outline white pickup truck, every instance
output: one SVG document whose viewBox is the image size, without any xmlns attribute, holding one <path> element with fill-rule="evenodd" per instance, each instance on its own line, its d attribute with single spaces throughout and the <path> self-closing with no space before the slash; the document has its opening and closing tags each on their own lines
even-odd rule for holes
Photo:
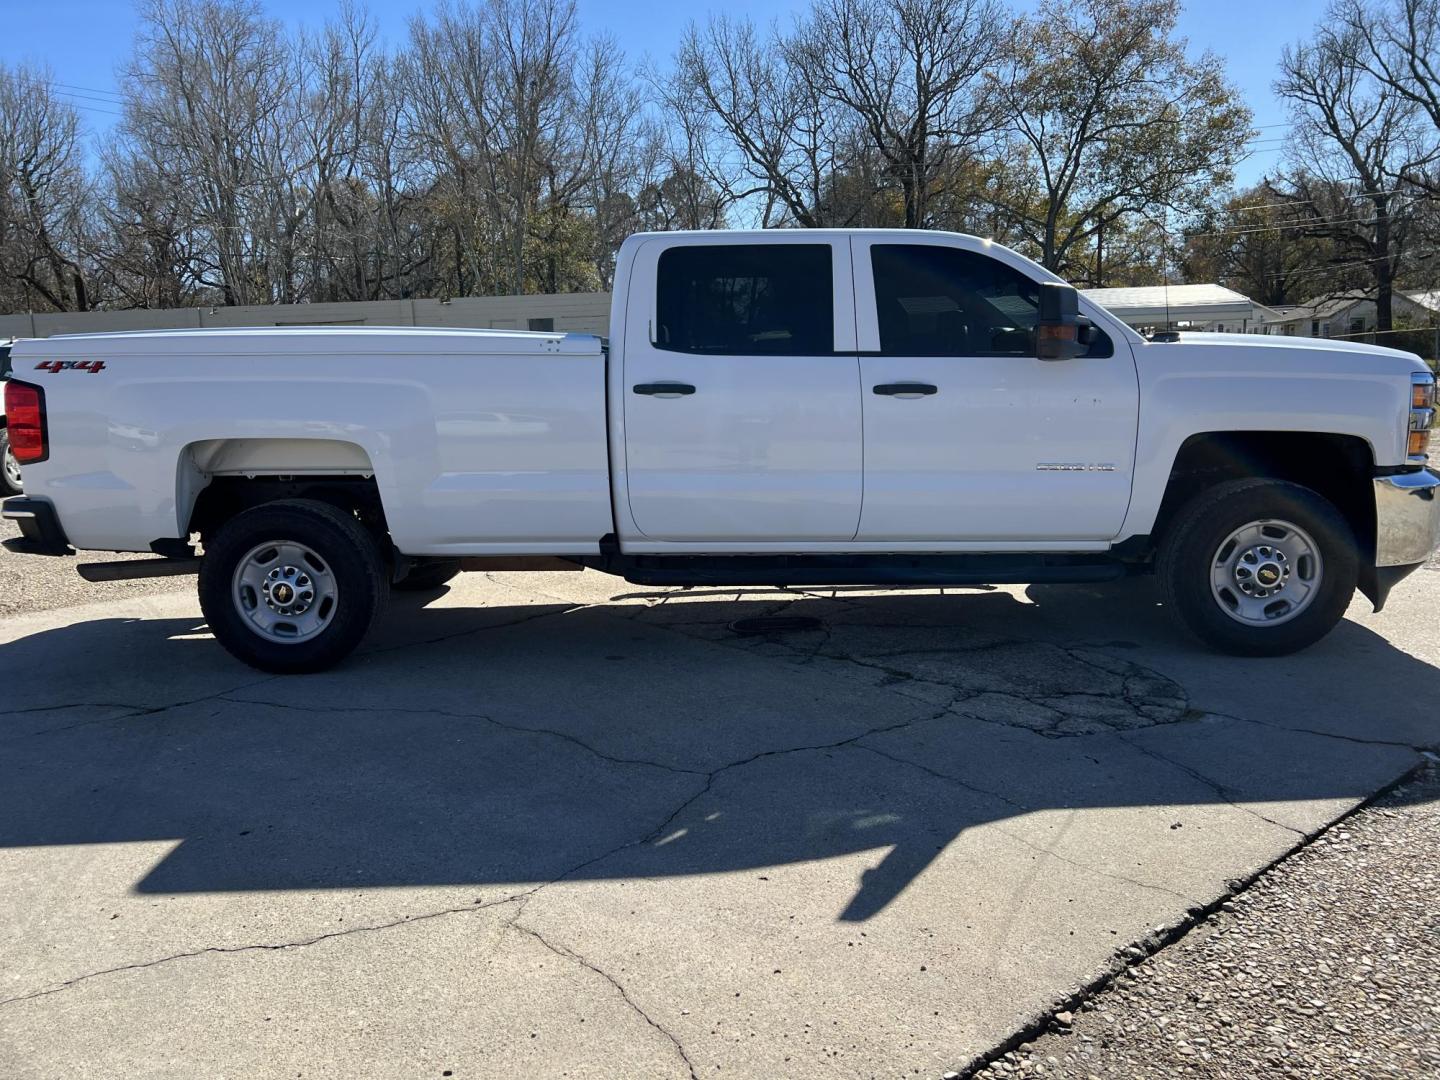
<svg viewBox="0 0 1440 1080">
<path fill-rule="evenodd" d="M 590 335 L 414 328 L 289 328 L 144 332 L 18 341 L 7 396 L 9 432 L 27 488 L 2 509 L 23 530 L 12 551 L 71 555 L 73 548 L 153 552 L 162 558 L 81 567 L 87 578 L 198 570 L 200 602 L 214 636 L 237 657 L 266 671 L 312 671 L 338 662 L 361 642 L 390 588 L 437 588 L 461 569 L 596 568 L 641 584 L 921 585 L 1098 581 L 1155 571 L 1179 619 L 1210 646 L 1243 655 L 1280 655 L 1312 644 L 1336 625 L 1357 587 L 1379 608 L 1393 584 L 1426 560 L 1440 540 L 1440 478 L 1425 468 L 1436 380 L 1416 355 L 1366 345 L 1276 337 L 1181 334 L 1178 341 L 1149 342 L 1034 263 L 989 241 L 941 232 L 797 231 L 637 234 L 619 252 L 609 343 Z"/>
</svg>

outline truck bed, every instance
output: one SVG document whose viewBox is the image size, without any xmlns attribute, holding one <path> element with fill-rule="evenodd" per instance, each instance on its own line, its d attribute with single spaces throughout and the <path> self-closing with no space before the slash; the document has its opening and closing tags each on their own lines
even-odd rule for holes
<svg viewBox="0 0 1440 1080">
<path fill-rule="evenodd" d="M 194 499 L 216 477 L 262 473 L 281 460 L 288 475 L 375 476 L 392 539 L 407 555 L 594 554 L 600 537 L 612 531 L 606 432 L 604 342 L 592 335 L 464 329 L 331 326 L 153 331 L 24 340 L 14 348 L 15 376 L 44 387 L 51 439 L 67 453 L 24 469 L 29 495 L 63 497 L 66 533 L 77 548 L 140 550 L 154 540 L 184 536 Z"/>
</svg>

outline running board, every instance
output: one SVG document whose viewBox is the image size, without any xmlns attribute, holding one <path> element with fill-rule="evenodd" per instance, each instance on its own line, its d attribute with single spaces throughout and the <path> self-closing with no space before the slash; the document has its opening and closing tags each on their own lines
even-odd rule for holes
<svg viewBox="0 0 1440 1080">
<path fill-rule="evenodd" d="M 84 580 L 94 583 L 189 575 L 199 573 L 202 558 L 153 558 L 79 564 L 75 569 Z"/>
<path fill-rule="evenodd" d="M 1117 580 L 1130 572 L 1128 565 L 1107 556 L 1006 554 L 911 556 L 896 555 L 868 557 L 844 556 L 621 556 L 619 567 L 607 568 L 634 584 L 654 586 L 695 585 L 784 585 L 799 586 L 854 585 L 934 587 L 951 585 L 1089 583 Z"/>
</svg>

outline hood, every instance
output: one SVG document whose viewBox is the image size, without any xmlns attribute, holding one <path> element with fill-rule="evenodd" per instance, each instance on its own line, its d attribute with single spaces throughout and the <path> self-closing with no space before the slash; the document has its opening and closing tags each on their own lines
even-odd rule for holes
<svg viewBox="0 0 1440 1080">
<path fill-rule="evenodd" d="M 1247 351 L 1256 363 L 1275 368 L 1293 362 L 1297 368 L 1305 369 L 1308 364 L 1322 359 L 1342 363 L 1346 360 L 1380 362 L 1383 370 L 1402 372 L 1431 370 L 1417 354 L 1368 343 L 1309 337 L 1249 334 L 1211 333 L 1180 331 L 1179 341 L 1173 343 L 1151 342 L 1148 346 L 1155 349 L 1178 348 L 1202 349 L 1213 355 L 1232 355 Z"/>
</svg>

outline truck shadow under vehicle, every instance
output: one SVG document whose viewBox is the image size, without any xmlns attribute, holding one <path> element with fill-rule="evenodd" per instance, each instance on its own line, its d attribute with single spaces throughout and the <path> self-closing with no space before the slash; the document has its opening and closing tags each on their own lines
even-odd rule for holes
<svg viewBox="0 0 1440 1080">
<path fill-rule="evenodd" d="M 393 630 L 347 667 L 305 680 L 255 679 L 213 650 L 195 619 L 100 620 L 42 632 L 10 644 L 8 709 L 0 720 L 0 847 L 178 841 L 134 887 L 143 894 L 463 885 L 518 893 L 553 880 L 649 879 L 783 869 L 873 851 L 872 866 L 837 886 L 836 917 L 857 922 L 881 912 L 966 830 L 996 822 L 1035 858 L 1062 851 L 1060 835 L 1038 833 L 1032 815 L 1106 807 L 1157 807 L 1155 846 L 1174 848 L 1201 807 L 1245 807 L 1286 830 L 1286 804 L 1366 798 L 1421 761 L 1409 731 L 1440 741 L 1434 715 L 1440 672 L 1352 621 L 1301 657 L 1255 662 L 1199 657 L 1166 633 L 1149 596 L 1112 587 L 1058 601 L 1039 587 L 1022 599 L 1010 594 L 780 598 L 823 619 L 825 640 L 726 641 L 724 625 L 757 603 L 698 596 L 652 607 L 537 604 L 471 609 L 402 607 Z M 1160 669 L 1202 662 L 1229 675 L 1223 716 L 1192 680 Z M 1067 603 L 1088 608 L 1084 642 L 1066 635 Z M 1147 852 L 1125 850 L 1126 873 L 1144 882 Z M 1047 730 L 1042 706 L 1065 714 Z"/>
</svg>

